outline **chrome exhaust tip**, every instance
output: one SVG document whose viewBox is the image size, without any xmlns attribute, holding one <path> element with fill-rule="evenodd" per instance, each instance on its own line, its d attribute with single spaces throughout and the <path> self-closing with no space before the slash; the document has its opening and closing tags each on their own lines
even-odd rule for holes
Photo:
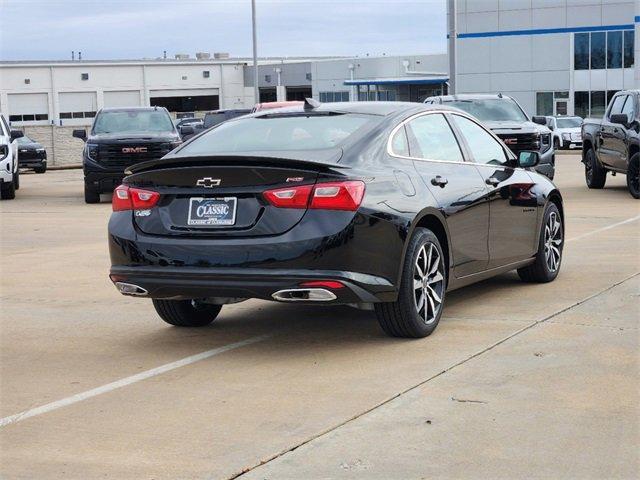
<svg viewBox="0 0 640 480">
<path fill-rule="evenodd" d="M 272 294 L 272 298 L 277 301 L 290 302 L 309 301 L 314 302 L 323 302 L 335 300 L 337 298 L 335 294 L 325 289 L 319 288 L 303 288 L 301 289 L 288 289 L 280 290 Z"/>
<path fill-rule="evenodd" d="M 119 290 L 121 294 L 135 296 L 145 296 L 149 293 L 147 290 L 137 285 L 132 284 L 123 282 L 115 282 L 115 287 Z"/>
</svg>

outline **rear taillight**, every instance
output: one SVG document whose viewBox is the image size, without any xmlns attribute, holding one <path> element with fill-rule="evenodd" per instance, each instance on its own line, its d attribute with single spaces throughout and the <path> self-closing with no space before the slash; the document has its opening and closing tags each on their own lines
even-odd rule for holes
<svg viewBox="0 0 640 480">
<path fill-rule="evenodd" d="M 160 198 L 160 194 L 158 192 L 129 187 L 125 185 L 119 185 L 114 191 L 112 199 L 112 211 L 137 210 L 142 210 L 149 209 L 155 206 Z"/>
<path fill-rule="evenodd" d="M 365 185 L 363 181 L 350 181 L 319 183 L 313 186 L 308 185 L 270 190 L 263 193 L 266 200 L 272 205 L 279 208 L 314 209 L 356 211 L 361 204 L 365 191 Z"/>
</svg>

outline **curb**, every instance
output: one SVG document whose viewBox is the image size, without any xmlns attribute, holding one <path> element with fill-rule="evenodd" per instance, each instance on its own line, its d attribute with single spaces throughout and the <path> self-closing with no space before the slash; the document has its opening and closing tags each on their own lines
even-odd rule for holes
<svg viewBox="0 0 640 480">
<path fill-rule="evenodd" d="M 52 166 L 54 165 L 47 166 L 48 171 L 49 170 L 63 170 L 80 169 L 82 168 L 82 164 L 71 164 L 67 165 Z"/>
</svg>

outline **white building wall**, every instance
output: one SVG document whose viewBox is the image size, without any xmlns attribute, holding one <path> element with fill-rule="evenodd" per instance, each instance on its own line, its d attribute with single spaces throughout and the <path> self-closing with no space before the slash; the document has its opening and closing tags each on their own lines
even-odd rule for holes
<svg viewBox="0 0 640 480">
<path fill-rule="evenodd" d="M 638 71 L 638 33 L 635 42 L 636 56 L 635 69 L 627 69 L 582 71 L 573 69 L 573 33 L 569 31 L 554 33 L 543 33 L 538 30 L 560 29 L 571 30 L 581 27 L 597 27 L 617 25 L 633 26 L 635 13 L 640 9 L 639 0 L 458 0 L 458 73 L 457 77 L 458 93 L 494 93 L 501 92 L 515 97 L 530 114 L 536 113 L 536 92 L 569 92 L 569 113 L 573 112 L 574 91 L 587 90 L 619 90 L 623 88 L 632 88 L 639 83 L 634 77 Z"/>
</svg>

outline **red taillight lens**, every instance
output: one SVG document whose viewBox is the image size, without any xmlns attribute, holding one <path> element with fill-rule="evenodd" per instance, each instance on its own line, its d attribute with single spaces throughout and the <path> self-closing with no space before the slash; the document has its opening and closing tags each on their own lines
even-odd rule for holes
<svg viewBox="0 0 640 480">
<path fill-rule="evenodd" d="M 149 209 L 155 206 L 160 198 L 160 194 L 157 192 L 130 187 L 123 185 L 119 185 L 114 191 L 112 199 L 112 211 L 137 210 Z"/>
<path fill-rule="evenodd" d="M 266 191 L 264 192 L 264 196 L 273 206 L 281 208 L 292 208 L 303 209 L 307 207 L 309 201 L 309 197 L 313 187 L 312 185 L 305 185 L 295 187 L 278 189 Z"/>
<path fill-rule="evenodd" d="M 320 183 L 315 186 L 309 208 L 314 209 L 340 210 L 353 211 L 357 210 L 361 203 L 365 192 L 365 184 L 361 181 L 346 181 L 342 182 Z"/>
<path fill-rule="evenodd" d="M 265 191 L 263 195 L 269 203 L 276 207 L 283 208 L 340 210 L 353 211 L 357 210 L 361 203 L 365 192 L 365 184 L 361 181 L 344 181 L 342 182 L 335 182 L 319 183 L 314 186 L 308 185 Z"/>
</svg>

